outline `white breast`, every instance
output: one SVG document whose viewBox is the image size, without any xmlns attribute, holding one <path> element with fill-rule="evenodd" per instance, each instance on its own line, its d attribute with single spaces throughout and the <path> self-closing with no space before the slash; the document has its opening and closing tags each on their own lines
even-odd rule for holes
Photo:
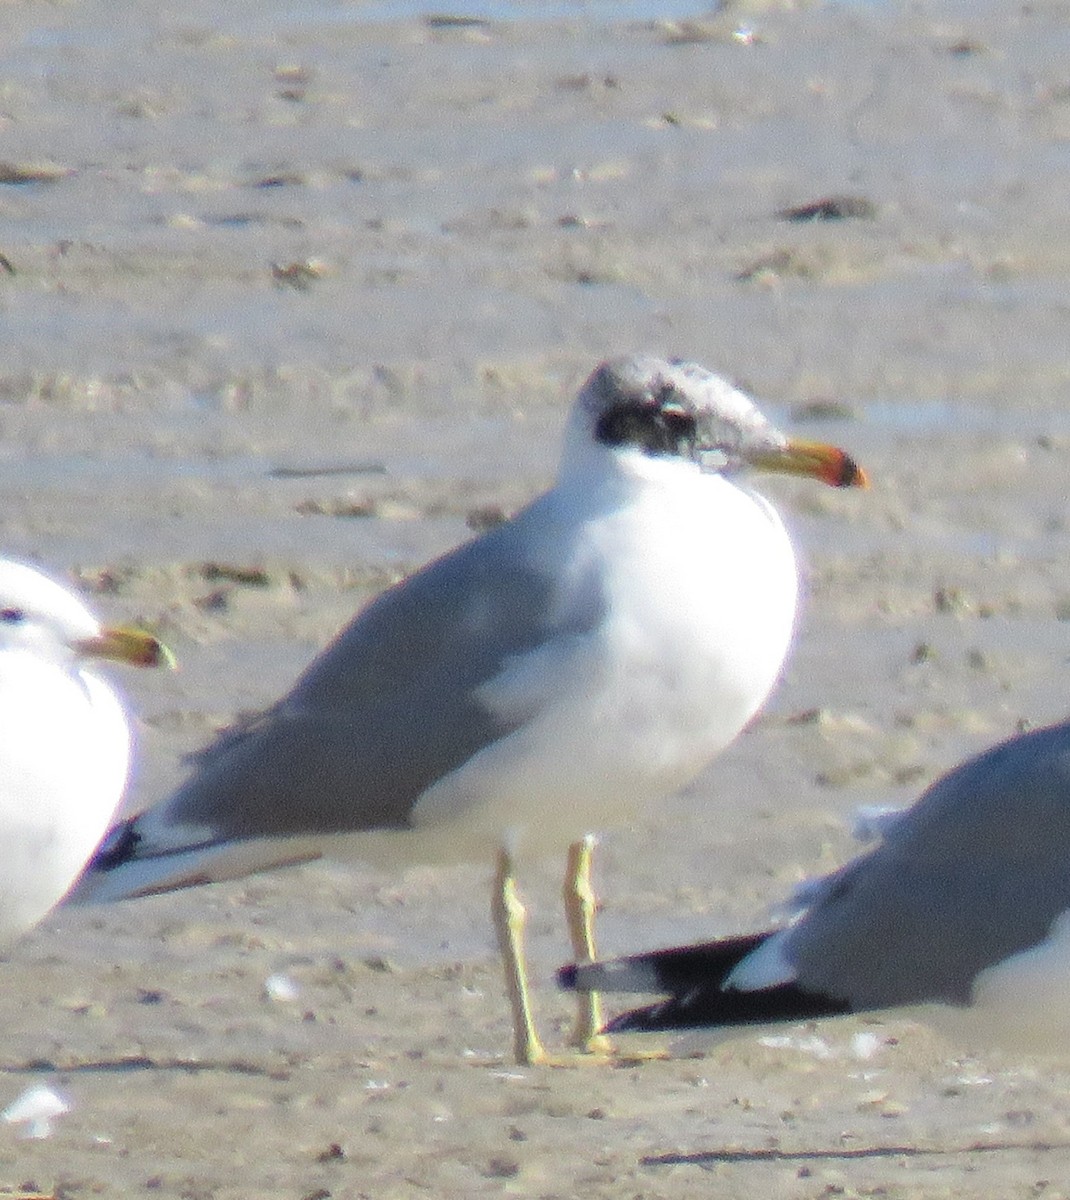
<svg viewBox="0 0 1070 1200">
<path fill-rule="evenodd" d="M 561 555 L 586 556 L 602 583 L 608 602 L 606 619 L 591 633 L 558 638 L 513 663 L 479 691 L 480 700 L 500 716 L 531 712 L 532 696 L 538 696 L 537 716 L 430 788 L 415 807 L 416 824 L 437 829 L 439 852 L 448 852 L 449 823 L 462 827 L 468 855 L 477 836 L 492 846 L 505 832 L 522 831 L 524 844 L 558 843 L 626 820 L 630 812 L 683 786 L 717 753 L 731 742 L 764 701 L 778 674 L 791 637 L 797 590 L 794 556 L 780 521 L 764 501 L 715 476 L 687 470 L 667 486 L 639 487 L 627 502 L 587 516 L 558 551 Z"/>
<path fill-rule="evenodd" d="M 103 682 L 23 652 L 6 652 L 0 659 L 0 943 L 9 941 L 39 921 L 64 895 L 103 835 L 121 797 L 128 767 L 129 737 L 125 717 L 115 697 Z"/>
</svg>

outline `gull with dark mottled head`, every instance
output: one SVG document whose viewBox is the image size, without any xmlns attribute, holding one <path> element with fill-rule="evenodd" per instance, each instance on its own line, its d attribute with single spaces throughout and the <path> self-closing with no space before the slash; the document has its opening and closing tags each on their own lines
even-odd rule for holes
<svg viewBox="0 0 1070 1200">
<path fill-rule="evenodd" d="M 469 860 L 498 852 L 494 911 L 514 1010 L 517 1059 L 530 1063 L 546 1058 L 533 1030 L 520 945 L 521 908 L 513 884 L 512 851 L 572 846 L 567 903 L 576 953 L 592 956 L 588 831 L 617 824 L 692 780 L 756 713 L 778 676 L 792 634 L 798 577 L 790 541 L 774 509 L 741 482 L 745 468 L 809 475 L 833 486 L 865 486 L 865 475 L 836 447 L 790 439 L 773 427 L 742 392 L 698 365 L 636 355 L 605 362 L 587 379 L 572 409 L 557 482 L 513 518 L 426 566 L 373 601 L 309 667 L 290 693 L 257 719 L 230 732 L 202 753 L 190 778 L 169 799 L 116 829 L 79 888 L 77 899 L 93 901 L 145 895 L 335 853 L 388 862 Z M 586 1047 L 597 1044 L 598 1006 L 585 1005 L 577 1037 Z"/>
</svg>

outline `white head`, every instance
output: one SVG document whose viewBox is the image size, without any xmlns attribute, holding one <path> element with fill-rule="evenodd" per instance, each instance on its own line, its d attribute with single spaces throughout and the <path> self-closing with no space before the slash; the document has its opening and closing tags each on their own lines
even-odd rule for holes
<svg viewBox="0 0 1070 1200">
<path fill-rule="evenodd" d="M 99 624 L 85 605 L 74 595 L 49 578 L 26 564 L 0 559 L 0 649 L 26 649 L 52 657 L 74 653 L 77 644 L 100 634 Z"/>
<path fill-rule="evenodd" d="M 82 601 L 71 592 L 37 570 L 23 563 L 0 558 L 0 651 L 24 650 L 54 661 L 70 661 L 83 657 L 97 657 L 121 660 L 136 665 L 159 665 L 170 660 L 169 653 L 155 637 L 143 631 L 129 628 L 103 628 Z"/>
<path fill-rule="evenodd" d="M 728 474 L 747 466 L 763 470 L 814 476 L 834 486 L 866 486 L 865 473 L 840 449 L 821 443 L 805 442 L 785 436 L 762 415 L 750 398 L 721 377 L 694 363 L 637 355 L 605 361 L 589 377 L 576 399 L 567 433 L 561 473 L 566 474 L 590 459 L 592 450 L 611 452 L 615 457 L 629 459 L 636 471 L 655 464 L 676 462 L 694 469 Z"/>
</svg>

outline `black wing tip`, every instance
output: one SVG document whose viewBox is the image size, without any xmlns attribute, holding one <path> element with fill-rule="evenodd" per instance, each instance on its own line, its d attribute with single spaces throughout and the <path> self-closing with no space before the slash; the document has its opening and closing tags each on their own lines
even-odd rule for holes
<svg viewBox="0 0 1070 1200">
<path fill-rule="evenodd" d="M 613 959 L 567 964 L 557 970 L 556 979 L 559 989 L 572 991 L 629 992 L 659 993 L 669 997 L 691 994 L 698 990 L 716 991 L 736 966 L 771 934 L 766 932 L 645 952 Z"/>
<path fill-rule="evenodd" d="M 128 819 L 115 827 L 109 832 L 86 866 L 86 872 L 107 872 L 118 868 L 133 859 L 142 840 L 141 834 L 137 831 L 135 819 Z"/>
<path fill-rule="evenodd" d="M 850 1002 L 821 993 L 806 991 L 793 983 L 756 991 L 744 991 L 697 988 L 688 993 L 622 1013 L 605 1026 L 606 1033 L 633 1032 L 652 1032 L 707 1028 L 712 1029 L 787 1023 L 845 1015 L 855 1010 Z"/>
<path fill-rule="evenodd" d="M 662 1010 L 675 1007 L 671 1001 L 642 1007 L 620 1014 L 606 1023 L 601 1031 L 605 1034 L 655 1032 L 684 1028 L 679 1023 L 671 1018 L 667 1022 L 662 1019 Z"/>
<path fill-rule="evenodd" d="M 643 991 L 663 994 L 666 999 L 621 1013 L 604 1027 L 606 1033 L 674 1031 L 739 1027 L 784 1023 L 841 1015 L 855 1010 L 848 1001 L 789 982 L 757 990 L 742 990 L 726 985 L 733 969 L 772 935 L 770 931 L 638 954 L 603 964 L 618 971 L 603 972 L 598 991 Z M 565 990 L 577 990 L 586 965 L 573 963 L 560 968 L 556 975 L 558 986 Z M 619 985 L 626 978 L 631 986 L 614 986 L 614 977 Z M 639 977 L 646 986 L 634 986 Z"/>
</svg>

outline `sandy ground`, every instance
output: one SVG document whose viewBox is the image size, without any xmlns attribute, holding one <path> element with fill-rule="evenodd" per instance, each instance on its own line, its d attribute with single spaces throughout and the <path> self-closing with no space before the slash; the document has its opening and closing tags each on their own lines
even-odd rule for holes
<svg viewBox="0 0 1070 1200">
<path fill-rule="evenodd" d="M 142 724 L 133 805 L 151 803 L 217 726 L 276 697 L 331 634 L 377 589 L 466 536 L 481 513 L 512 510 L 551 478 L 564 411 L 577 382 L 607 353 L 644 348 L 690 356 L 744 380 L 788 427 L 845 443 L 873 474 L 868 495 L 769 484 L 797 536 L 809 591 L 795 653 L 767 714 L 686 793 L 605 840 L 599 861 L 606 952 L 753 927 L 796 880 L 851 854 L 850 813 L 861 804 L 902 803 L 963 756 L 1025 725 L 1063 717 L 1070 573 L 1066 567 L 1070 297 L 1070 4 L 747 6 L 694 23 L 362 23 L 361 6 L 41 4 L 17 0 L 0 13 L 0 531 L 3 548 L 79 578 L 103 612 L 158 625 L 181 658 L 180 673 L 123 679 Z M 788 1043 L 728 1042 L 703 1058 L 608 1069 L 516 1070 L 486 915 L 487 865 L 400 875 L 326 865 L 107 910 L 60 912 L 0 964 L 0 1104 L 41 1079 L 63 1088 L 74 1108 L 43 1141 L 0 1130 L 0 1185 L 68 1197 L 151 1195 L 197 1199 L 509 1195 L 529 1197 L 1057 1197 L 1070 1191 L 1070 1077 L 1063 1068 L 971 1056 L 902 1021 L 787 1031 Z M 549 978 L 568 952 L 556 901 L 558 863 L 528 870 L 540 1014 L 551 1042 L 563 1038 L 570 1009 Z M 787 221 L 785 208 L 845 193 L 868 203 L 843 220 Z"/>
</svg>

